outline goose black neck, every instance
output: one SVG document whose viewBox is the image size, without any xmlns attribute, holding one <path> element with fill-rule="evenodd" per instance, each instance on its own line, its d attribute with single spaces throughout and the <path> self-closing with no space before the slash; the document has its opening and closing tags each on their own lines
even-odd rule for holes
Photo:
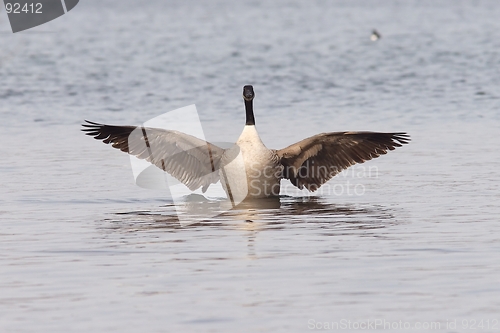
<svg viewBox="0 0 500 333">
<path fill-rule="evenodd" d="M 255 125 L 255 122 L 253 110 L 253 102 L 254 101 L 250 100 L 251 101 L 245 100 L 246 118 L 246 125 Z"/>
</svg>

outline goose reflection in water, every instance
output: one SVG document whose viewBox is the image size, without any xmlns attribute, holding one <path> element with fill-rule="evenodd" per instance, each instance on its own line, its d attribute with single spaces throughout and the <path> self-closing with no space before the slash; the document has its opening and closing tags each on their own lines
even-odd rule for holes
<svg viewBox="0 0 500 333">
<path fill-rule="evenodd" d="M 199 197 L 187 197 L 184 205 L 170 203 L 151 211 L 135 211 L 118 213 L 103 223 L 99 223 L 105 237 L 119 237 L 120 242 L 123 242 L 123 234 L 127 233 L 132 238 L 144 242 L 144 233 L 153 233 L 155 242 L 174 243 L 165 248 L 181 253 L 185 251 L 192 254 L 198 259 L 218 260 L 241 258 L 241 247 L 235 243 L 246 242 L 246 259 L 253 260 L 265 257 L 286 255 L 280 250 L 269 250 L 269 246 L 274 247 L 274 241 L 263 235 L 272 232 L 282 240 L 288 240 L 294 247 L 301 242 L 302 236 L 306 235 L 307 239 L 313 238 L 317 240 L 325 237 L 384 237 L 382 229 L 400 223 L 391 209 L 377 205 L 344 204 L 332 203 L 316 197 L 282 197 L 245 201 L 236 207 L 209 219 L 198 219 L 200 210 L 205 210 L 213 206 L 219 207 L 217 202 L 203 200 Z M 182 223 L 177 215 L 180 209 L 184 214 L 195 213 L 191 224 Z M 212 244 L 208 252 L 200 257 L 196 257 L 207 243 Z M 213 238 L 222 240 L 223 244 L 213 245 Z M 237 253 L 224 251 L 234 246 Z M 189 219 L 186 215 L 182 221 Z"/>
<path fill-rule="evenodd" d="M 288 228 L 295 226 L 304 228 L 328 230 L 333 231 L 330 235 L 341 234 L 351 231 L 384 228 L 398 223 L 391 209 L 378 205 L 335 204 L 316 197 L 293 197 L 285 196 L 254 200 L 247 200 L 232 209 L 220 205 L 226 201 L 208 200 L 198 195 L 188 195 L 183 205 L 170 203 L 153 211 L 136 211 L 116 213 L 115 218 L 105 220 L 112 224 L 112 229 L 122 230 L 127 229 L 137 231 L 159 229 L 178 230 L 205 227 L 215 227 L 232 228 L 242 230 L 274 230 Z M 180 223 L 177 214 L 184 214 L 183 221 L 192 216 L 191 223 Z M 208 211 L 215 216 L 209 219 L 199 219 L 200 215 Z M 220 209 L 220 214 L 213 214 L 215 209 Z"/>
</svg>

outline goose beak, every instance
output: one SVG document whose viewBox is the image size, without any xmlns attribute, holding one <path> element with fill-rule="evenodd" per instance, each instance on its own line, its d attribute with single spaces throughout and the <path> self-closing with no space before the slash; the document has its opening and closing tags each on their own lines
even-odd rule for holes
<svg viewBox="0 0 500 333">
<path fill-rule="evenodd" d="M 253 90 L 253 86 L 249 85 L 245 86 L 244 85 L 243 92 L 243 98 L 247 101 L 251 101 L 254 99 L 255 95 Z"/>
</svg>

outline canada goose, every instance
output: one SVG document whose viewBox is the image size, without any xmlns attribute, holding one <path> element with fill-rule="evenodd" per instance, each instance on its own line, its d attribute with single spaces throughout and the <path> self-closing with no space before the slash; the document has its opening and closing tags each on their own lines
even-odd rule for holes
<svg viewBox="0 0 500 333">
<path fill-rule="evenodd" d="M 377 30 L 373 29 L 372 32 L 370 39 L 373 41 L 376 41 L 381 38 L 381 36 L 379 32 Z"/>
<path fill-rule="evenodd" d="M 410 139 L 406 133 L 348 132 L 322 133 L 305 139 L 281 150 L 268 149 L 261 140 L 256 130 L 253 108 L 254 91 L 251 84 L 243 87 L 243 96 L 246 113 L 246 122 L 242 132 L 235 145 L 227 150 L 187 134 L 172 130 L 129 126 L 113 126 L 86 121 L 82 129 L 87 134 L 122 151 L 148 161 L 173 176 L 193 191 L 201 188 L 204 193 L 210 185 L 221 181 L 223 187 L 231 201 L 235 198 L 256 198 L 279 196 L 281 179 L 289 179 L 291 183 L 300 189 L 306 188 L 310 191 L 314 191 L 341 171 L 357 163 L 362 163 L 377 157 L 408 143 Z"/>
</svg>

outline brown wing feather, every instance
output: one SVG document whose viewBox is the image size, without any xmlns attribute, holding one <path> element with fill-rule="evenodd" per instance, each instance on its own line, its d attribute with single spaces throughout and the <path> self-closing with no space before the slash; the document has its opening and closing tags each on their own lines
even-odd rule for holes
<svg viewBox="0 0 500 333">
<path fill-rule="evenodd" d="M 314 191 L 341 171 L 357 163 L 362 163 L 385 154 L 389 151 L 408 143 L 411 138 L 405 133 L 352 132 L 335 132 L 319 134 L 303 140 L 288 147 L 277 151 L 279 157 L 284 168 L 282 177 L 288 179 L 300 189 L 306 188 L 310 191 Z"/>
<path fill-rule="evenodd" d="M 84 133 L 107 144 L 111 143 L 112 147 L 140 158 L 144 159 L 170 174 L 184 184 L 193 191 L 201 187 L 204 193 L 210 184 L 215 183 L 219 180 L 218 172 L 213 172 L 219 169 L 220 159 L 224 150 L 223 149 L 205 141 L 183 133 L 175 131 L 153 128 L 129 126 L 117 126 L 107 125 L 91 122 L 86 120 L 86 124 L 82 124 Z"/>
</svg>

